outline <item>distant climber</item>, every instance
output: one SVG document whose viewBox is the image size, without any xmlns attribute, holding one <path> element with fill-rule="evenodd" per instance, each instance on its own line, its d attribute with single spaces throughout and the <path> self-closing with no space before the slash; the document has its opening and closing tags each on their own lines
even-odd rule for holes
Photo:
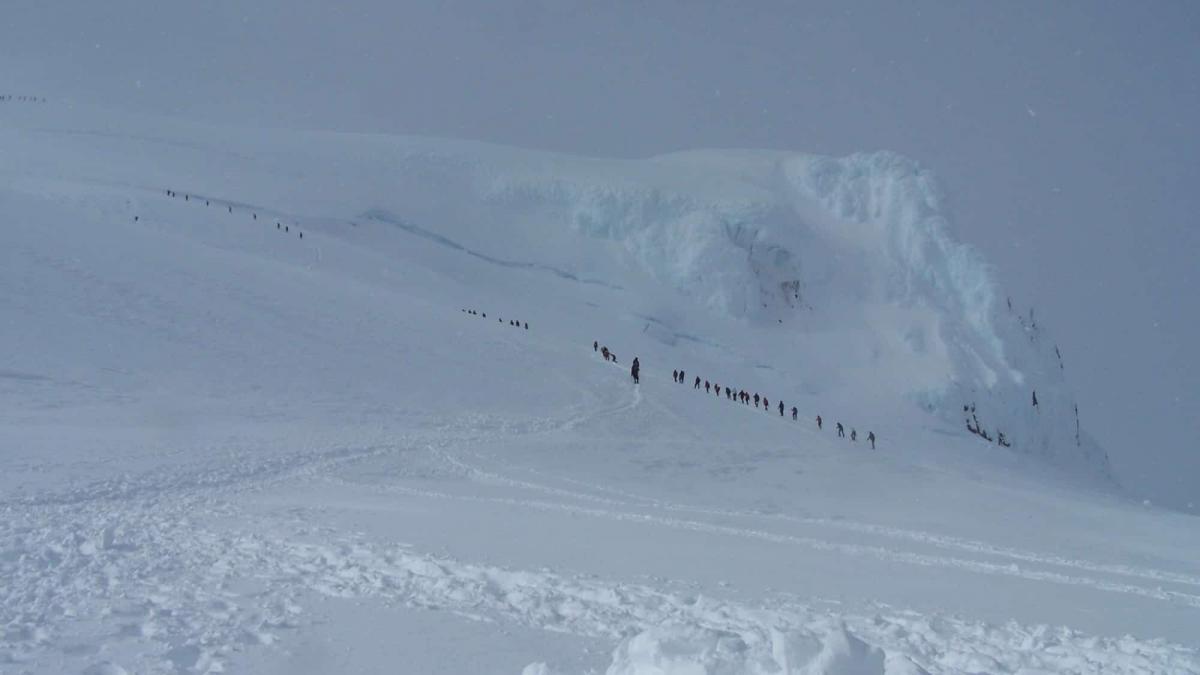
<svg viewBox="0 0 1200 675">
<path fill-rule="evenodd" d="M 759 405 L 760 398 L 759 394 L 755 393 L 753 397 L 755 407 L 757 408 Z"/>
<path fill-rule="evenodd" d="M 673 370 L 673 381 L 677 383 L 678 382 L 679 374 L 678 370 Z"/>
<path fill-rule="evenodd" d="M 594 352 L 597 351 L 599 347 L 598 342 L 599 341 L 594 341 L 593 346 Z"/>
<path fill-rule="evenodd" d="M 639 360 L 636 356 L 632 361 L 631 374 L 632 378 L 635 384 L 639 384 L 640 364 Z"/>
<path fill-rule="evenodd" d="M 852 442 L 856 442 L 857 439 L 856 430 L 852 429 L 851 431 L 850 438 Z"/>
<path fill-rule="evenodd" d="M 781 417 L 784 416 L 784 411 L 785 409 L 784 404 L 781 400 L 778 405 L 779 414 Z"/>
<path fill-rule="evenodd" d="M 1037 408 L 1039 407 L 1038 400 L 1036 395 L 1036 391 L 1035 389 L 1032 393 L 1032 403 L 1033 407 Z"/>
<path fill-rule="evenodd" d="M 725 387 L 725 394 L 727 399 L 732 399 L 732 393 L 730 387 L 726 386 L 728 387 Z"/>
<path fill-rule="evenodd" d="M 701 383 L 701 379 L 698 375 L 695 379 L 694 384 L 694 389 L 699 389 Z"/>
<path fill-rule="evenodd" d="M 797 409 L 794 405 L 791 409 L 791 416 L 793 421 L 797 420 L 798 411 Z"/>
<path fill-rule="evenodd" d="M 709 381 L 705 380 L 704 385 L 706 393 L 709 393 L 711 389 L 711 386 Z"/>
<path fill-rule="evenodd" d="M 838 437 L 843 438 L 845 437 L 843 424 L 839 422 L 836 424 L 836 428 Z"/>
<path fill-rule="evenodd" d="M 816 422 L 818 426 L 818 429 L 821 430 L 822 428 L 822 423 L 823 425 L 822 419 L 820 415 L 819 414 L 816 418 Z"/>
<path fill-rule="evenodd" d="M 685 373 L 686 372 L 681 369 L 679 372 L 679 378 L 678 382 L 680 383 L 684 383 L 685 381 Z"/>
<path fill-rule="evenodd" d="M 875 449 L 875 445 L 876 439 L 875 435 L 873 431 L 869 431 L 868 437 L 868 441 L 869 441 L 873 450 Z"/>
<path fill-rule="evenodd" d="M 607 346 L 603 346 L 600 351 L 602 357 L 605 361 L 609 361 L 609 351 Z"/>
<path fill-rule="evenodd" d="M 762 400 L 763 402 L 763 407 L 764 411 L 768 411 L 770 407 L 769 402 L 769 400 L 764 396 Z"/>
<path fill-rule="evenodd" d="M 529 329 L 529 326 L 528 322 L 524 322 L 524 329 L 527 330 Z"/>
</svg>

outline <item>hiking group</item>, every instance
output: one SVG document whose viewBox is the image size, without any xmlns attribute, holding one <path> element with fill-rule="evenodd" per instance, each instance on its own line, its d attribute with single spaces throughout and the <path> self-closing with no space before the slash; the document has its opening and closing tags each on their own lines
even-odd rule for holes
<svg viewBox="0 0 1200 675">
<path fill-rule="evenodd" d="M 751 404 L 769 413 L 772 409 L 771 401 L 767 396 L 732 387 L 695 376 L 691 381 L 693 390 L 703 390 L 706 395 L 710 394 L 747 405 Z M 788 408 L 782 400 L 777 400 L 775 409 L 780 417 L 785 418 L 790 414 L 791 421 L 798 421 L 799 411 L 796 406 Z M 598 341 L 593 341 L 593 351 L 600 354 L 605 361 L 617 362 L 616 355 L 605 345 L 601 345 Z M 636 356 L 631 365 L 630 374 L 634 384 L 640 384 L 640 360 Z M 686 370 L 676 368 L 672 373 L 673 381 L 678 384 L 688 384 Z M 866 440 L 874 450 L 877 441 L 874 431 L 868 431 Z M 836 425 L 838 438 L 846 438 L 845 426 L 839 421 Z M 858 435 L 856 429 L 850 428 L 849 438 L 851 442 L 857 442 Z M 823 428 L 823 418 L 818 414 L 815 419 L 819 431 Z"/>
</svg>

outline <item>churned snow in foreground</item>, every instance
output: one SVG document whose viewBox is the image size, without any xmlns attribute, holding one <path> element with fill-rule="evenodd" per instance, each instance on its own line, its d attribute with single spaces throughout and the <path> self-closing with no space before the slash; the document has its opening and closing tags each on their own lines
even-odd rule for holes
<svg viewBox="0 0 1200 675">
<path fill-rule="evenodd" d="M 1110 480 L 1104 453 L 1078 427 L 1069 380 L 1042 319 L 997 288 L 977 255 L 950 238 L 933 181 L 913 162 L 887 153 L 835 159 L 773 153 L 697 152 L 633 162 L 561 157 L 456 141 L 212 128 L 48 104 L 0 111 L 0 581 L 0 673 L 764 673 L 1200 673 L 1200 534 L 1192 518 L 1128 502 Z M 694 376 L 770 398 L 768 411 L 693 388 Z M 1007 436 L 1009 449 L 967 431 L 964 421 Z M 594 339 L 617 354 L 616 366 L 592 351 Z M 634 355 L 643 364 L 639 386 L 627 374 Z M 839 421 L 858 441 L 834 435 Z"/>
</svg>

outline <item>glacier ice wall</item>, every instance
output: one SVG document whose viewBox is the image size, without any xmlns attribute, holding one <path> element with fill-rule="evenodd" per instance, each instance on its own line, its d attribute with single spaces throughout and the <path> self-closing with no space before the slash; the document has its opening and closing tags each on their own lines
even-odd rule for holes
<svg viewBox="0 0 1200 675">
<path fill-rule="evenodd" d="M 872 316 L 936 316 L 928 330 L 915 320 L 865 322 L 879 342 L 912 344 L 914 353 L 942 355 L 943 362 L 898 393 L 949 422 L 978 430 L 982 442 L 996 443 L 1001 432 L 1013 449 L 1072 464 L 1080 461 L 1107 472 L 1104 455 L 1078 428 L 1074 398 L 1062 374 L 1060 352 L 1046 332 L 1006 299 L 982 256 L 969 245 L 954 241 L 938 181 L 914 161 L 890 152 L 862 153 L 840 158 L 774 152 L 696 151 L 636 162 L 588 160 L 510 163 L 481 170 L 474 181 L 480 196 L 494 211 L 536 216 L 579 235 L 615 245 L 630 264 L 711 312 L 767 327 L 788 313 L 814 317 L 827 327 L 839 321 L 832 308 L 886 306 L 897 312 Z M 1030 403 L 1036 391 L 1040 405 Z"/>
</svg>

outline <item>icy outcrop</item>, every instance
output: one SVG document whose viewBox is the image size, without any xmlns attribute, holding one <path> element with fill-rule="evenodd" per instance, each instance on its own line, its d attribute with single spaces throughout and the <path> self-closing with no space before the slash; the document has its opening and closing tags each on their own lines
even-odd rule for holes
<svg viewBox="0 0 1200 675">
<path fill-rule="evenodd" d="M 1083 463 L 1107 473 L 1107 459 L 1078 428 L 1074 396 L 1066 385 L 1052 339 L 1019 309 L 1011 308 L 979 252 L 952 239 L 943 196 L 933 176 L 912 160 L 888 152 L 862 153 L 840 158 L 769 152 L 701 151 L 664 156 L 641 162 L 582 160 L 558 157 L 541 162 L 491 156 L 479 166 L 472 184 L 493 215 L 509 225 L 542 222 L 544 233 L 562 230 L 611 245 L 628 264 L 713 313 L 764 326 L 779 324 L 803 337 L 819 331 L 838 335 L 846 350 L 806 354 L 811 360 L 838 363 L 872 362 L 872 381 L 856 381 L 852 386 L 874 386 L 903 396 L 957 426 L 969 424 L 981 440 L 997 445 L 1001 432 L 1008 447 L 1066 464 Z"/>
</svg>

